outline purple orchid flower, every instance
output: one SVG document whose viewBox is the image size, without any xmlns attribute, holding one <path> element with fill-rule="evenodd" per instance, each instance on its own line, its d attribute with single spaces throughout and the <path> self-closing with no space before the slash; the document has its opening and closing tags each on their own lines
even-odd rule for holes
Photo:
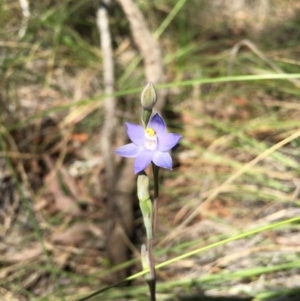
<svg viewBox="0 0 300 301">
<path fill-rule="evenodd" d="M 166 128 L 166 124 L 159 114 L 157 112 L 150 120 L 146 129 L 139 125 L 127 122 L 126 125 L 127 134 L 132 142 L 116 149 L 114 153 L 124 157 L 132 158 L 136 158 L 134 164 L 134 171 L 137 173 L 143 170 L 152 162 L 161 168 L 172 169 L 172 159 L 168 151 L 174 147 L 182 137 L 181 135 L 173 133 L 167 133 Z"/>
</svg>

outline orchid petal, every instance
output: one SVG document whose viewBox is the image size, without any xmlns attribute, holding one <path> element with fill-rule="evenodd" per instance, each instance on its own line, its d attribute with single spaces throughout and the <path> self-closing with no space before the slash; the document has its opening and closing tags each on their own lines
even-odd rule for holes
<svg viewBox="0 0 300 301">
<path fill-rule="evenodd" d="M 145 169 L 151 162 L 153 158 L 154 152 L 149 150 L 143 149 L 138 155 L 135 160 L 134 164 L 134 168 L 135 174 Z"/>
<path fill-rule="evenodd" d="M 167 152 L 161 152 L 157 151 L 157 153 L 156 151 L 152 160 L 156 165 L 162 168 L 170 169 L 171 171 L 172 167 L 172 159 L 169 153 Z"/>
<path fill-rule="evenodd" d="M 161 116 L 157 113 L 149 120 L 148 126 L 149 128 L 153 128 L 156 132 L 158 136 L 163 135 L 166 131 L 166 125 L 164 121 Z"/>
<path fill-rule="evenodd" d="M 177 144 L 182 137 L 181 135 L 173 133 L 165 133 L 164 135 L 160 135 L 158 138 L 158 145 L 157 150 L 163 152 L 169 151 L 171 149 Z"/>
<path fill-rule="evenodd" d="M 126 123 L 126 130 L 129 137 L 131 141 L 135 144 L 139 146 L 142 146 L 144 143 L 144 129 L 142 126 L 127 122 Z"/>
<path fill-rule="evenodd" d="M 114 149 L 114 153 L 119 155 L 123 157 L 133 158 L 137 157 L 140 152 L 141 152 L 143 148 L 134 144 L 135 143 L 130 143 L 118 148 L 115 151 Z"/>
</svg>

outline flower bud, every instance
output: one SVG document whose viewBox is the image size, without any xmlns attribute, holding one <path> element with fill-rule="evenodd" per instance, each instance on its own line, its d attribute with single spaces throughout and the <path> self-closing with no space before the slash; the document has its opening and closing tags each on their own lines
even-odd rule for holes
<svg viewBox="0 0 300 301">
<path fill-rule="evenodd" d="M 142 244 L 141 249 L 141 260 L 142 266 L 144 270 L 149 269 L 150 265 L 149 260 L 149 254 L 147 248 L 145 244 Z"/>
<path fill-rule="evenodd" d="M 141 104 L 144 110 L 152 110 L 157 100 L 157 94 L 154 86 L 152 82 L 151 82 L 147 84 L 143 90 L 141 96 Z"/>
<path fill-rule="evenodd" d="M 137 193 L 139 201 L 142 202 L 147 200 L 150 199 L 149 186 L 149 179 L 147 175 L 143 172 L 142 172 L 138 175 L 137 182 Z"/>
<path fill-rule="evenodd" d="M 147 249 L 145 244 L 142 244 L 141 249 L 141 261 L 143 270 L 145 270 L 150 269 L 149 254 L 148 250 Z M 146 275 L 145 273 L 145 278 L 146 280 L 150 280 L 150 276 L 148 272 Z"/>
<path fill-rule="evenodd" d="M 147 237 L 147 239 L 152 239 L 153 235 L 152 231 L 153 225 L 152 226 L 153 211 L 151 197 L 149 191 L 149 179 L 145 172 L 140 172 L 138 176 L 137 183 L 137 193 L 139 201 L 139 204 L 142 214 Z"/>
</svg>

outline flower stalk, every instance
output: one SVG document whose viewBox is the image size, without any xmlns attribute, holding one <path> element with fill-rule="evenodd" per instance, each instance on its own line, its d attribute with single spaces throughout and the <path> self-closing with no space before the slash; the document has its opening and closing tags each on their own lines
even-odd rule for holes
<svg viewBox="0 0 300 301">
<path fill-rule="evenodd" d="M 148 284 L 150 293 L 150 301 L 156 301 L 156 283 L 155 266 L 153 258 L 153 236 L 155 232 L 157 223 L 158 202 L 159 194 L 159 168 L 172 169 L 172 159 L 169 152 L 179 141 L 182 136 L 178 134 L 167 132 L 165 122 L 159 114 L 152 115 L 152 111 L 157 99 L 156 91 L 154 85 L 150 82 L 143 90 L 141 96 L 141 101 L 142 109 L 141 118 L 144 126 L 126 122 L 126 130 L 131 142 L 116 149 L 114 153 L 127 158 L 135 158 L 134 166 L 134 170 L 137 175 L 137 194 L 145 228 L 147 240 L 147 245 L 143 244 L 141 250 L 141 259 L 143 270 L 149 269 L 149 273 L 146 274 L 146 280 Z M 149 187 L 149 179 L 147 175 L 144 171 L 151 162 L 152 164 L 154 186 L 154 195 L 152 199 Z"/>
<path fill-rule="evenodd" d="M 152 247 L 153 243 L 153 207 L 149 190 L 149 179 L 145 172 L 141 172 L 138 176 L 137 183 L 137 193 L 139 201 L 140 208 L 142 213 L 147 239 L 147 246 L 143 244 L 141 251 L 141 260 L 143 269 L 149 269 L 149 275 L 148 273 L 144 276 L 148 284 L 150 292 L 150 301 L 156 301 L 156 283 L 155 266 L 154 264 Z"/>
<path fill-rule="evenodd" d="M 153 208 L 153 233 L 155 233 L 157 225 L 158 207 L 159 188 L 159 167 L 152 163 L 153 178 L 154 184 L 154 189 Z"/>
</svg>

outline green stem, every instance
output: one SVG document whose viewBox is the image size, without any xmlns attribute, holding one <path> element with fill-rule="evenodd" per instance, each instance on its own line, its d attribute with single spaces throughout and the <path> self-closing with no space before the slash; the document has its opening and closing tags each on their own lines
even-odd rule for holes
<svg viewBox="0 0 300 301">
<path fill-rule="evenodd" d="M 158 205 L 159 189 L 159 167 L 157 166 L 152 162 L 153 175 L 154 183 L 154 190 L 153 209 L 153 234 L 155 233 L 157 226 Z"/>
<path fill-rule="evenodd" d="M 156 301 L 156 281 L 155 266 L 153 256 L 153 250 L 152 246 L 153 244 L 153 240 L 152 238 L 147 240 L 148 255 L 150 272 L 150 277 L 147 281 L 149 287 L 150 295 L 150 300 L 152 301 Z"/>
</svg>

